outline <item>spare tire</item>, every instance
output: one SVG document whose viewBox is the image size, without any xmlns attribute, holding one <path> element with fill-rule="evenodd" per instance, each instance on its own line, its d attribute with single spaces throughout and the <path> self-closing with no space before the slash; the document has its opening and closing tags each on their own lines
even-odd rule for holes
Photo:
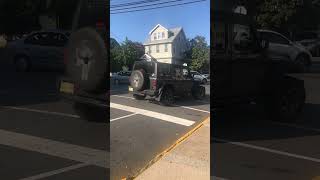
<svg viewBox="0 0 320 180">
<path fill-rule="evenodd" d="M 81 90 L 88 91 L 96 91 L 101 85 L 101 83 L 105 81 L 108 67 L 107 66 L 107 50 L 104 41 L 99 33 L 93 28 L 89 27 L 85 27 L 73 33 L 70 38 L 68 46 L 66 50 L 66 72 L 67 76 L 71 78 L 74 82 Z"/>
<path fill-rule="evenodd" d="M 135 70 L 131 73 L 130 80 L 130 84 L 132 88 L 136 91 L 140 91 L 144 90 L 144 89 L 146 85 L 146 74 L 144 70 L 142 69 L 140 70 Z"/>
</svg>

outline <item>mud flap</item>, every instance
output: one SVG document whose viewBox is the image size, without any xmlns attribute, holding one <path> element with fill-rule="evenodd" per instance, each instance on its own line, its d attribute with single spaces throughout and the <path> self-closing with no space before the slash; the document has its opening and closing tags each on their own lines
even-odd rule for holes
<svg viewBox="0 0 320 180">
<path fill-rule="evenodd" d="M 160 102 L 163 92 L 164 88 L 160 88 L 159 91 L 159 95 L 154 99 L 159 102 Z"/>
</svg>

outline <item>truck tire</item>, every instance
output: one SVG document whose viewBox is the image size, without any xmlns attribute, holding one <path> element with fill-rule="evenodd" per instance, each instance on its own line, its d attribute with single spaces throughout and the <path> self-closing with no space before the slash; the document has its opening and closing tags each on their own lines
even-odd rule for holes
<svg viewBox="0 0 320 180">
<path fill-rule="evenodd" d="M 71 78 L 74 82 L 80 89 L 88 92 L 97 90 L 101 84 L 105 84 L 107 76 L 107 52 L 106 47 L 104 41 L 101 36 L 94 28 L 87 27 L 79 30 L 73 33 L 70 38 L 68 46 L 66 50 L 66 55 L 65 59 L 66 67 L 66 72 L 67 76 Z"/>
<path fill-rule="evenodd" d="M 134 91 L 141 91 L 145 89 L 146 83 L 146 74 L 144 70 L 142 69 L 140 70 L 135 70 L 131 73 L 130 80 L 130 84 Z"/>
<path fill-rule="evenodd" d="M 174 104 L 174 96 L 173 89 L 171 88 L 165 88 L 160 95 L 161 96 L 160 99 L 160 104 L 164 106 L 170 106 Z"/>
<path fill-rule="evenodd" d="M 272 120 L 289 122 L 287 121 L 295 121 L 300 113 L 302 112 L 304 106 L 305 100 L 305 90 L 304 86 L 303 81 L 292 78 L 286 78 L 285 81 L 277 91 L 273 93 L 271 97 L 267 97 L 268 100 L 265 101 L 266 110 L 268 114 L 272 119 Z"/>
<path fill-rule="evenodd" d="M 195 99 L 200 100 L 204 99 L 205 97 L 205 87 L 201 86 L 197 86 L 199 87 L 195 87 L 192 92 L 192 95 Z"/>
</svg>

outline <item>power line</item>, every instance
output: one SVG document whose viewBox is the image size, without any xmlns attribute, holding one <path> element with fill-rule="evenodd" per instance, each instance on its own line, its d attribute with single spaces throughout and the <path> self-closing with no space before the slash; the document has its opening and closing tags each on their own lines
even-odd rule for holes
<svg viewBox="0 0 320 180">
<path fill-rule="evenodd" d="M 110 14 L 119 14 L 131 12 L 136 12 L 149 10 L 156 9 L 166 8 L 168 7 L 181 6 L 183 5 L 197 3 L 207 1 L 205 0 L 196 0 L 198 1 L 187 2 L 178 4 L 163 6 L 151 8 L 147 8 L 134 10 L 125 11 L 115 12 L 110 12 Z"/>
<path fill-rule="evenodd" d="M 150 4 L 147 6 L 152 6 L 164 4 L 176 2 L 185 1 L 183 0 L 173 0 L 171 1 L 167 1 L 159 3 L 156 3 Z M 137 6 L 131 7 L 123 8 L 112 10 L 111 11 L 125 10 L 128 9 L 135 9 L 141 7 L 145 7 L 145 5 L 139 5 L 141 6 Z"/>
<path fill-rule="evenodd" d="M 112 5 L 111 4 L 110 8 L 114 8 L 118 7 L 129 6 L 133 5 L 144 4 L 158 1 L 162 1 L 160 0 L 141 0 L 143 1 L 139 1 L 127 3 L 118 4 Z"/>
</svg>

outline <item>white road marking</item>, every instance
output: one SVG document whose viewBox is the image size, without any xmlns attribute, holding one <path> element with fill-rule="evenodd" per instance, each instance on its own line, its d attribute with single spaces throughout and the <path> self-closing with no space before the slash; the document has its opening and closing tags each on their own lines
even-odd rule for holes
<svg viewBox="0 0 320 180">
<path fill-rule="evenodd" d="M 272 124 L 291 127 L 298 129 L 301 129 L 311 131 L 320 132 L 320 129 L 313 128 L 301 126 L 297 124 L 286 123 L 276 122 L 272 121 L 274 122 L 271 122 Z"/>
<path fill-rule="evenodd" d="M 184 106 L 179 106 L 183 108 L 192 110 L 201 112 L 210 113 L 210 111 L 203 110 L 190 107 Z"/>
<path fill-rule="evenodd" d="M 183 108 L 192 110 L 201 112 L 210 113 L 210 111 L 203 110 L 190 107 L 186 106 L 181 106 L 177 105 L 174 107 L 182 107 Z M 110 95 L 113 96 L 122 98 L 133 99 L 135 98 L 133 98 L 128 96 L 114 95 Z"/>
<path fill-rule="evenodd" d="M 41 179 L 55 175 L 60 174 L 65 172 L 70 171 L 81 168 L 87 166 L 91 165 L 90 164 L 84 163 L 81 163 L 67 167 L 51 171 L 43 173 L 33 176 L 21 179 L 19 180 L 37 180 Z"/>
<path fill-rule="evenodd" d="M 173 123 L 182 125 L 186 126 L 190 126 L 194 124 L 195 122 L 193 121 L 169 115 L 156 112 L 147 110 L 145 110 L 129 106 L 117 104 L 115 103 L 110 103 L 110 107 L 116 109 L 118 109 L 130 112 L 139 114 L 150 117 Z"/>
<path fill-rule="evenodd" d="M 110 122 L 111 122 L 122 119 L 133 116 L 133 115 L 137 115 L 137 113 L 133 113 L 128 115 L 127 115 L 116 118 L 110 120 Z"/>
<path fill-rule="evenodd" d="M 33 136 L 4 130 L 0 130 L 0 144 L 30 151 L 37 152 L 66 159 L 72 160 L 89 164 L 101 167 L 108 167 L 110 163 L 107 163 L 107 159 L 109 159 L 109 153 L 105 150 L 99 150 L 81 146 L 61 142 L 43 138 Z"/>
<path fill-rule="evenodd" d="M 320 163 L 320 159 L 304 156 L 296 154 L 286 152 L 273 149 L 257 146 L 243 143 L 239 142 L 234 142 L 218 138 L 212 138 L 215 140 L 226 143 L 230 144 L 244 147 L 254 149 L 259 150 L 276 154 L 281 155 L 282 155 L 299 159 L 306 160 L 314 162 Z"/>
<path fill-rule="evenodd" d="M 6 106 L 1 106 L 1 107 L 13 110 L 17 110 L 30 112 L 34 112 L 46 114 L 55 115 L 67 117 L 76 118 L 81 118 L 77 115 L 69 114 L 65 113 L 55 112 L 48 111 L 35 109 L 25 108 L 20 107 Z"/>
</svg>

